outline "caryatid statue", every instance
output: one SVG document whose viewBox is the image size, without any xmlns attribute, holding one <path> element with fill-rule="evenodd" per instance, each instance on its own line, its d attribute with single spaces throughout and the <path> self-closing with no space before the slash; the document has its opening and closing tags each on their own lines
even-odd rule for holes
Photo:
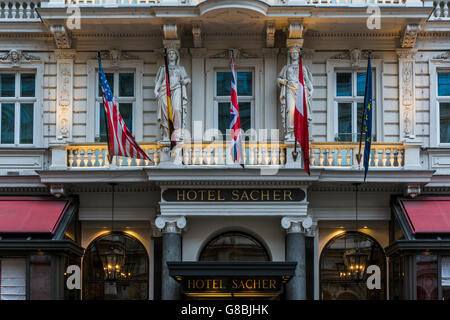
<svg viewBox="0 0 450 320">
<path fill-rule="evenodd" d="M 186 121 L 188 100 L 187 91 L 187 86 L 191 81 L 186 72 L 184 67 L 179 64 L 180 58 L 178 50 L 173 48 L 169 48 L 167 53 L 171 95 L 171 107 L 174 130 L 181 129 L 185 129 Z M 154 91 L 158 101 L 158 106 L 157 117 L 162 133 L 162 140 L 166 141 L 170 140 L 168 126 L 168 113 L 166 89 L 166 74 L 165 65 L 161 65 L 158 71 L 155 80 L 155 87 Z M 180 135 L 177 139 L 183 139 Z"/>
<path fill-rule="evenodd" d="M 294 115 L 297 91 L 298 87 L 299 66 L 300 52 L 300 48 L 296 47 L 293 47 L 288 50 L 288 63 L 283 68 L 277 80 L 278 84 L 281 89 L 280 95 L 281 107 L 282 123 L 285 134 L 285 140 L 294 140 Z M 306 99 L 308 114 L 308 123 L 310 123 L 312 119 L 311 108 L 313 88 L 312 79 L 312 75 L 303 62 L 303 74 L 305 87 Z"/>
</svg>

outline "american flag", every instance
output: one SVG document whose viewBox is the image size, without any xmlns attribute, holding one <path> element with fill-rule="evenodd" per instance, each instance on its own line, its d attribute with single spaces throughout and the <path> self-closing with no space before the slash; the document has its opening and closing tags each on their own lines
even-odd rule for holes
<svg viewBox="0 0 450 320">
<path fill-rule="evenodd" d="M 112 159 L 112 156 L 121 156 L 147 160 L 151 161 L 147 154 L 141 149 L 128 129 L 119 111 L 118 105 L 114 100 L 113 95 L 103 70 L 100 55 L 98 52 L 98 60 L 100 77 L 105 115 L 107 126 L 106 130 L 108 138 L 108 151 L 109 153 L 108 158 L 110 163 Z"/>
<path fill-rule="evenodd" d="M 232 156 L 234 161 L 240 163 L 244 167 L 243 147 L 242 138 L 242 132 L 240 118 L 238 101 L 237 94 L 237 81 L 236 74 L 234 68 L 233 54 L 231 51 L 231 75 L 232 73 L 231 82 L 231 92 L 230 115 L 231 149 Z"/>
<path fill-rule="evenodd" d="M 306 99 L 303 72 L 302 58 L 300 55 L 299 66 L 299 71 L 298 86 L 296 98 L 296 107 L 294 113 L 294 135 L 296 140 L 300 143 L 303 153 L 304 165 L 304 169 L 308 175 L 310 174 L 309 163 L 309 140 L 308 119 Z"/>
</svg>

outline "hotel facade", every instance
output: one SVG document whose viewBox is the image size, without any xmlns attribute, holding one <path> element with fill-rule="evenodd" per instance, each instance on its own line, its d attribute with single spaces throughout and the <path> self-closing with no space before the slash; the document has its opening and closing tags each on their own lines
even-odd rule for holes
<svg viewBox="0 0 450 320">
<path fill-rule="evenodd" d="M 450 2 L 446 0 L 267 0 L 0 0 L 0 299 L 254 299 L 450 299 Z M 125 123 L 152 161 L 115 157 L 109 162 L 97 56 L 99 50 L 108 81 Z M 288 70 L 294 63 L 294 51 L 302 56 L 310 113 L 310 176 L 304 172 L 301 149 L 288 134 L 289 122 L 285 96 L 289 87 Z M 164 135 L 164 102 L 160 94 L 165 48 L 176 54 L 174 63 L 169 66 L 182 136 L 173 150 Z M 245 134 L 244 168 L 230 161 L 229 130 L 230 78 L 230 51 L 234 56 L 241 121 Z M 362 166 L 358 162 L 360 125 L 369 54 L 372 62 L 373 136 L 370 166 L 366 183 Z"/>
</svg>

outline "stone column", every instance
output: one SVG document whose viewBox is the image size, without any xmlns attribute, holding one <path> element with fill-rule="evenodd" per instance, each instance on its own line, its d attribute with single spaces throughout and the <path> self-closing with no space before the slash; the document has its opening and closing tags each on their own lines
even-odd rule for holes
<svg viewBox="0 0 450 320">
<path fill-rule="evenodd" d="M 306 300 L 306 292 L 305 249 L 305 234 L 312 224 L 312 219 L 309 217 L 282 217 L 281 224 L 287 233 L 286 238 L 286 261 L 293 262 L 297 262 L 295 274 L 289 281 L 286 286 L 286 296 L 287 300 Z"/>
<path fill-rule="evenodd" d="M 161 300 L 180 300 L 180 286 L 174 279 L 170 277 L 167 262 L 177 261 L 181 261 L 182 258 L 181 253 L 181 231 L 186 225 L 186 219 L 182 216 L 158 216 L 155 221 L 155 226 L 162 231 L 163 236 L 162 245 L 162 285 Z"/>
</svg>

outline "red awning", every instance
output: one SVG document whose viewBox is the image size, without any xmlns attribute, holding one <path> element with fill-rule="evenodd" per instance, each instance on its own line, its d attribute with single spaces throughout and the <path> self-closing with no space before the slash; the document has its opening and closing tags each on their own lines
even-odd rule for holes
<svg viewBox="0 0 450 320">
<path fill-rule="evenodd" d="M 450 197 L 426 197 L 416 200 L 401 200 L 404 212 L 410 226 L 413 234 L 422 233 L 450 233 Z"/>
<path fill-rule="evenodd" d="M 0 233 L 49 233 L 54 234 L 69 204 L 69 200 L 58 200 L 48 197 L 0 197 Z"/>
</svg>

